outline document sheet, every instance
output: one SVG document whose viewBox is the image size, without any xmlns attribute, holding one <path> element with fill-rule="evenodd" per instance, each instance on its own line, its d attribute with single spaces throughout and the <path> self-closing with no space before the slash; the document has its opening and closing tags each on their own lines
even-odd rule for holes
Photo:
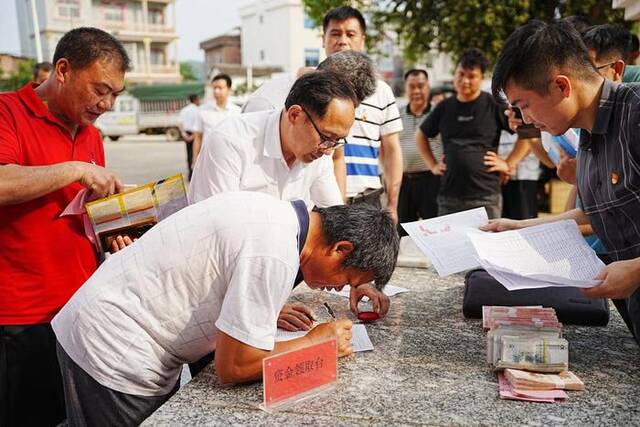
<svg viewBox="0 0 640 427">
<path fill-rule="evenodd" d="M 365 325 L 361 324 L 353 324 L 351 345 L 354 352 L 371 351 L 374 349 L 373 345 L 368 335 Z M 302 337 L 306 335 L 309 331 L 298 331 L 292 332 L 277 328 L 276 341 L 286 341 Z"/>
<path fill-rule="evenodd" d="M 430 219 L 401 224 L 417 245 L 429 259 L 440 276 L 446 276 L 451 274 L 478 267 L 475 250 L 469 238 L 469 234 L 480 233 L 479 227 L 488 223 L 488 217 L 485 208 L 474 209 Z"/>
<path fill-rule="evenodd" d="M 575 221 L 566 220 L 515 230 L 495 233 L 479 231 L 479 226 L 487 223 L 488 219 L 484 207 L 454 214 L 426 220 L 402 224 L 416 244 L 430 259 L 438 273 L 442 276 L 474 268 L 482 267 L 509 290 L 540 288 L 551 286 L 593 287 L 600 283 L 595 278 L 605 265 L 583 238 Z"/>
</svg>

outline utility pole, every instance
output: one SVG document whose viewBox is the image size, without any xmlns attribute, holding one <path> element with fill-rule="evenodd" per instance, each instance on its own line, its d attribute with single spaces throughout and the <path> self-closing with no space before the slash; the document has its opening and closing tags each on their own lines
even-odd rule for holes
<svg viewBox="0 0 640 427">
<path fill-rule="evenodd" d="M 37 62 L 43 62 L 42 46 L 41 44 L 39 24 L 36 6 L 36 0 L 30 0 L 31 6 L 32 21 L 33 25 L 35 46 L 36 50 L 36 54 Z"/>
</svg>

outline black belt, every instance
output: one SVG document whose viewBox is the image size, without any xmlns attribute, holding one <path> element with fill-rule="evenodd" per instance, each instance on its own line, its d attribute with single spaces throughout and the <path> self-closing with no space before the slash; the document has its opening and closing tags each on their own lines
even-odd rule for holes
<svg viewBox="0 0 640 427">
<path fill-rule="evenodd" d="M 347 197 L 347 204 L 359 203 L 375 199 L 380 197 L 384 190 L 383 188 L 373 189 L 369 188 L 351 197 Z"/>
<path fill-rule="evenodd" d="M 429 175 L 431 173 L 427 171 L 421 171 L 419 172 L 407 172 L 403 173 L 403 178 L 409 179 L 413 179 L 424 178 L 424 177 Z"/>
</svg>

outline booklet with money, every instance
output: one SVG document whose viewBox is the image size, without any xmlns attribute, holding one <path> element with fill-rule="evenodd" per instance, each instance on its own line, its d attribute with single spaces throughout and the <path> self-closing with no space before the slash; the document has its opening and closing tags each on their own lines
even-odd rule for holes
<svg viewBox="0 0 640 427">
<path fill-rule="evenodd" d="M 575 221 L 566 220 L 515 230 L 500 232 L 482 232 L 479 227 L 488 223 L 488 218 L 484 207 L 420 221 L 401 224 L 409 235 L 429 259 L 440 276 L 444 276 L 479 267 L 483 268 L 509 290 L 540 288 L 552 286 L 592 287 L 600 284 L 595 278 L 604 265 L 593 250 L 584 240 Z"/>
<path fill-rule="evenodd" d="M 132 240 L 138 238 L 158 222 L 188 205 L 187 195 L 182 173 L 171 177 L 134 188 L 124 192 L 86 203 L 85 208 L 96 236 L 96 243 L 100 252 L 108 252 L 114 239 L 118 236 L 129 236 Z"/>
</svg>

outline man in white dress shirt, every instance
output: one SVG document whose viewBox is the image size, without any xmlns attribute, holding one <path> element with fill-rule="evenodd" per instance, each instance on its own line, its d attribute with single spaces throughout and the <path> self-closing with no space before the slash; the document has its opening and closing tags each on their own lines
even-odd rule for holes
<svg viewBox="0 0 640 427">
<path fill-rule="evenodd" d="M 191 168 L 193 167 L 201 149 L 203 134 L 209 129 L 214 127 L 227 117 L 240 114 L 241 108 L 230 101 L 230 97 L 232 88 L 232 78 L 226 74 L 221 73 L 214 76 L 211 81 L 213 92 L 214 100 L 205 103 L 199 107 L 199 113 L 196 121 L 193 148 L 193 156 Z"/>
<path fill-rule="evenodd" d="M 199 96 L 195 94 L 191 94 L 189 97 L 189 104 L 183 108 L 181 110 L 179 114 L 179 127 L 182 138 L 185 143 L 187 155 L 187 162 L 189 170 L 189 179 L 192 173 L 193 153 L 193 143 L 198 125 L 199 115 L 199 109 L 200 101 Z"/>
</svg>

